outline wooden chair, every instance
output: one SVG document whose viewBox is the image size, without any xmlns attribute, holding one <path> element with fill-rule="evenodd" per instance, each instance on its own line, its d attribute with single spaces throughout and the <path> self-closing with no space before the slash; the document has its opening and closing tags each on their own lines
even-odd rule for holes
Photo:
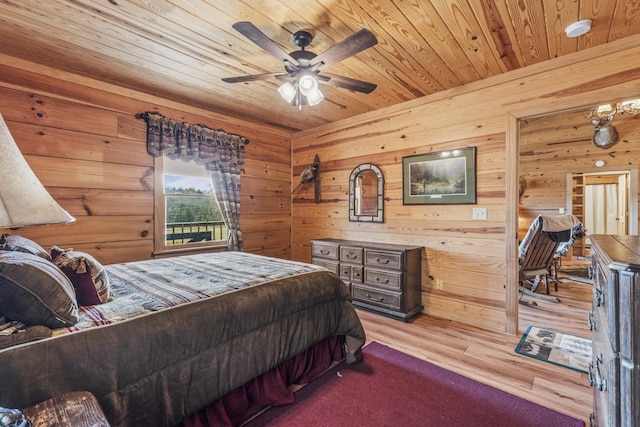
<svg viewBox="0 0 640 427">
<path fill-rule="evenodd" d="M 522 296 L 526 291 L 525 283 L 531 284 L 531 291 L 526 293 L 532 294 L 536 292 L 537 287 L 540 283 L 544 283 L 546 294 L 549 295 L 549 283 L 550 277 L 553 273 L 553 259 L 561 243 L 570 241 L 574 227 L 581 226 L 581 224 L 574 215 L 567 215 L 559 221 L 554 217 L 554 223 L 566 223 L 568 227 L 564 230 L 544 231 L 544 224 L 545 216 L 539 215 L 532 223 L 524 239 L 520 242 L 519 249 L 519 285 L 521 292 L 520 302 L 523 303 Z M 554 279 L 556 293 L 558 284 L 554 277 Z"/>
</svg>

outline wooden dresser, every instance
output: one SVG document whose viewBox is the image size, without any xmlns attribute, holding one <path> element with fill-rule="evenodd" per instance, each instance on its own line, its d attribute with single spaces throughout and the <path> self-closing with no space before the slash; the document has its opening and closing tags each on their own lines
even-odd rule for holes
<svg viewBox="0 0 640 427">
<path fill-rule="evenodd" d="M 592 425 L 601 427 L 640 426 L 640 237 L 634 236 L 591 235 L 590 239 L 592 244 L 592 266 L 595 272 L 593 295 L 593 309 L 589 314 L 589 322 L 593 335 L 593 358 L 590 367 L 589 378 L 594 391 L 594 412 L 592 416 Z"/>
<path fill-rule="evenodd" d="M 421 269 L 422 247 L 373 243 L 332 239 L 312 240 L 312 263 L 323 266 L 339 275 L 345 283 L 349 286 L 355 306 L 405 321 L 422 311 L 421 296 Z"/>
</svg>

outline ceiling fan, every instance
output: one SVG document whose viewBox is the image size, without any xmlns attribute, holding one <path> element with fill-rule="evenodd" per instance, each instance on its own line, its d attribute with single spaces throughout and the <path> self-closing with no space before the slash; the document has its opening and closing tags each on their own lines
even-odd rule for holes
<svg viewBox="0 0 640 427">
<path fill-rule="evenodd" d="M 287 101 L 300 108 L 303 104 L 308 103 L 312 106 L 317 104 L 325 97 L 318 88 L 318 82 L 363 93 L 371 93 L 378 85 L 343 76 L 327 73 L 321 70 L 358 53 L 378 43 L 374 34 L 367 29 L 363 29 L 318 55 L 305 49 L 309 46 L 313 38 L 312 34 L 307 31 L 301 30 L 293 33 L 293 42 L 301 49 L 288 54 L 280 47 L 250 22 L 238 22 L 232 25 L 235 29 L 271 55 L 283 62 L 285 71 L 245 76 L 223 78 L 223 82 L 232 83 L 246 82 L 274 78 L 286 80 L 284 84 L 277 90 Z"/>
</svg>

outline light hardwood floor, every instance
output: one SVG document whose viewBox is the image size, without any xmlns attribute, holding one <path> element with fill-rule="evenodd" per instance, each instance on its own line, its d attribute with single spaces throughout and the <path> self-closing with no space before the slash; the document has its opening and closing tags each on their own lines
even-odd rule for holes
<svg viewBox="0 0 640 427">
<path fill-rule="evenodd" d="M 404 323 L 360 310 L 359 314 L 367 334 L 367 342 L 376 341 L 455 372 L 565 414 L 581 419 L 589 426 L 589 415 L 592 410 L 592 393 L 587 375 L 565 368 L 517 354 L 514 350 L 527 326 L 532 325 L 550 328 L 584 337 L 592 338 L 587 323 L 587 314 L 591 307 L 591 286 L 572 282 L 561 282 L 557 293 L 551 288 L 551 294 L 559 297 L 561 303 L 553 303 L 537 300 L 537 307 L 520 306 L 519 336 L 515 336 L 486 331 L 465 325 L 421 315 L 408 323 Z"/>
</svg>

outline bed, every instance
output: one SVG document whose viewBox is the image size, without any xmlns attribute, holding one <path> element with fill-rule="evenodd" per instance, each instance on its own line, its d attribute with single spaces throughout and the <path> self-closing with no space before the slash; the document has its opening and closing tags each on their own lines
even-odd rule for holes
<svg viewBox="0 0 640 427">
<path fill-rule="evenodd" d="M 77 322 L 51 331 L 51 336 L 10 346 L 0 350 L 0 407 L 23 408 L 65 392 L 85 390 L 95 395 L 111 424 L 115 426 L 176 426 L 186 416 L 193 414 L 232 391 L 331 337 L 343 337 L 343 354 L 349 364 L 360 361 L 365 335 L 346 286 L 335 274 L 319 266 L 240 252 L 221 252 L 142 261 L 102 266 L 109 281 L 109 297 L 104 303 L 77 307 Z M 10 273 L 4 253 L 0 252 L 0 279 Z"/>
</svg>

